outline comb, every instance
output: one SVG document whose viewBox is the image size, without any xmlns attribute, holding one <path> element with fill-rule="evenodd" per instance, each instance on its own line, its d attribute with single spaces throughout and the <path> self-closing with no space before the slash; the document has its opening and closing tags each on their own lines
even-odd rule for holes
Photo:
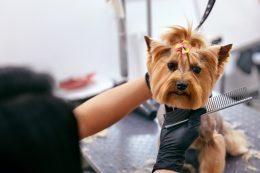
<svg viewBox="0 0 260 173">
<path fill-rule="evenodd" d="M 226 93 L 217 95 L 210 98 L 209 99 L 207 104 L 205 105 L 206 113 L 202 114 L 202 116 L 210 114 L 236 105 L 247 102 L 253 99 L 250 97 L 247 91 L 247 88 L 245 87 L 242 88 L 239 88 Z M 174 121 L 175 123 L 164 126 L 167 128 L 170 128 L 186 122 L 190 119 L 187 119 L 187 112 L 186 114 L 181 111 L 179 111 L 174 115 L 176 120 Z M 191 110 L 187 110 L 188 114 L 190 111 Z"/>
</svg>

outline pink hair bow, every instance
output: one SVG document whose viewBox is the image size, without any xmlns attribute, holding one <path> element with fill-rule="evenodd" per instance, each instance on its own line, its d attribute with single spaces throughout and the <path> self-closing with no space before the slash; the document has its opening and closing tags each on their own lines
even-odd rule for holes
<svg viewBox="0 0 260 173">
<path fill-rule="evenodd" d="M 180 43 L 177 43 L 175 46 L 175 51 L 177 52 L 181 52 L 183 54 L 189 53 L 192 47 L 189 42 L 190 41 L 184 40 Z"/>
</svg>

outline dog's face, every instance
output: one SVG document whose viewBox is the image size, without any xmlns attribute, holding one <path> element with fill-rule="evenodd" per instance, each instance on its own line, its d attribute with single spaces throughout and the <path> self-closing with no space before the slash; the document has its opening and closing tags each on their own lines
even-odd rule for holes
<svg viewBox="0 0 260 173">
<path fill-rule="evenodd" d="M 197 33 L 192 33 L 191 30 L 180 27 L 173 27 L 171 31 L 162 36 L 163 42 L 154 41 L 148 37 L 145 38 L 148 49 L 148 58 L 147 65 L 150 76 L 150 83 L 153 96 L 159 103 L 165 104 L 179 108 L 188 109 L 196 109 L 206 104 L 214 86 L 220 75 L 223 73 L 224 65 L 227 61 L 232 45 L 218 46 L 214 46 L 206 47 L 205 43 Z M 176 48 L 176 44 L 181 43 L 183 46 L 183 41 L 193 48 L 185 52 L 187 47 Z"/>
</svg>

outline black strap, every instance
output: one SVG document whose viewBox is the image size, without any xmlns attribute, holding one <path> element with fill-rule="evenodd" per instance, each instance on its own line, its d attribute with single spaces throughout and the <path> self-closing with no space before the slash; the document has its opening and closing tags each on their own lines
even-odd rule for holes
<svg viewBox="0 0 260 173">
<path fill-rule="evenodd" d="M 150 91 L 151 89 L 150 82 L 150 78 L 148 72 L 145 73 L 145 78 L 146 84 L 149 89 Z"/>
<path fill-rule="evenodd" d="M 198 30 L 202 25 L 205 21 L 210 13 L 214 5 L 216 0 L 209 0 L 207 4 L 207 6 L 203 16 L 199 24 L 196 28 L 195 30 Z"/>
</svg>

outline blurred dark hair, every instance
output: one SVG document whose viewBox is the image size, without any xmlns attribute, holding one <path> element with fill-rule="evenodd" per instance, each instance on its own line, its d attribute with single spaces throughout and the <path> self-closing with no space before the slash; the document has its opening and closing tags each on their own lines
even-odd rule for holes
<svg viewBox="0 0 260 173">
<path fill-rule="evenodd" d="M 0 68 L 0 172 L 25 173 L 77 173 L 81 172 L 81 162 L 79 146 L 79 140 L 77 123 L 73 114 L 72 108 L 62 100 L 53 96 L 52 91 L 53 82 L 51 77 L 45 74 L 40 74 L 24 68 L 9 67 L 5 68 Z"/>
</svg>

